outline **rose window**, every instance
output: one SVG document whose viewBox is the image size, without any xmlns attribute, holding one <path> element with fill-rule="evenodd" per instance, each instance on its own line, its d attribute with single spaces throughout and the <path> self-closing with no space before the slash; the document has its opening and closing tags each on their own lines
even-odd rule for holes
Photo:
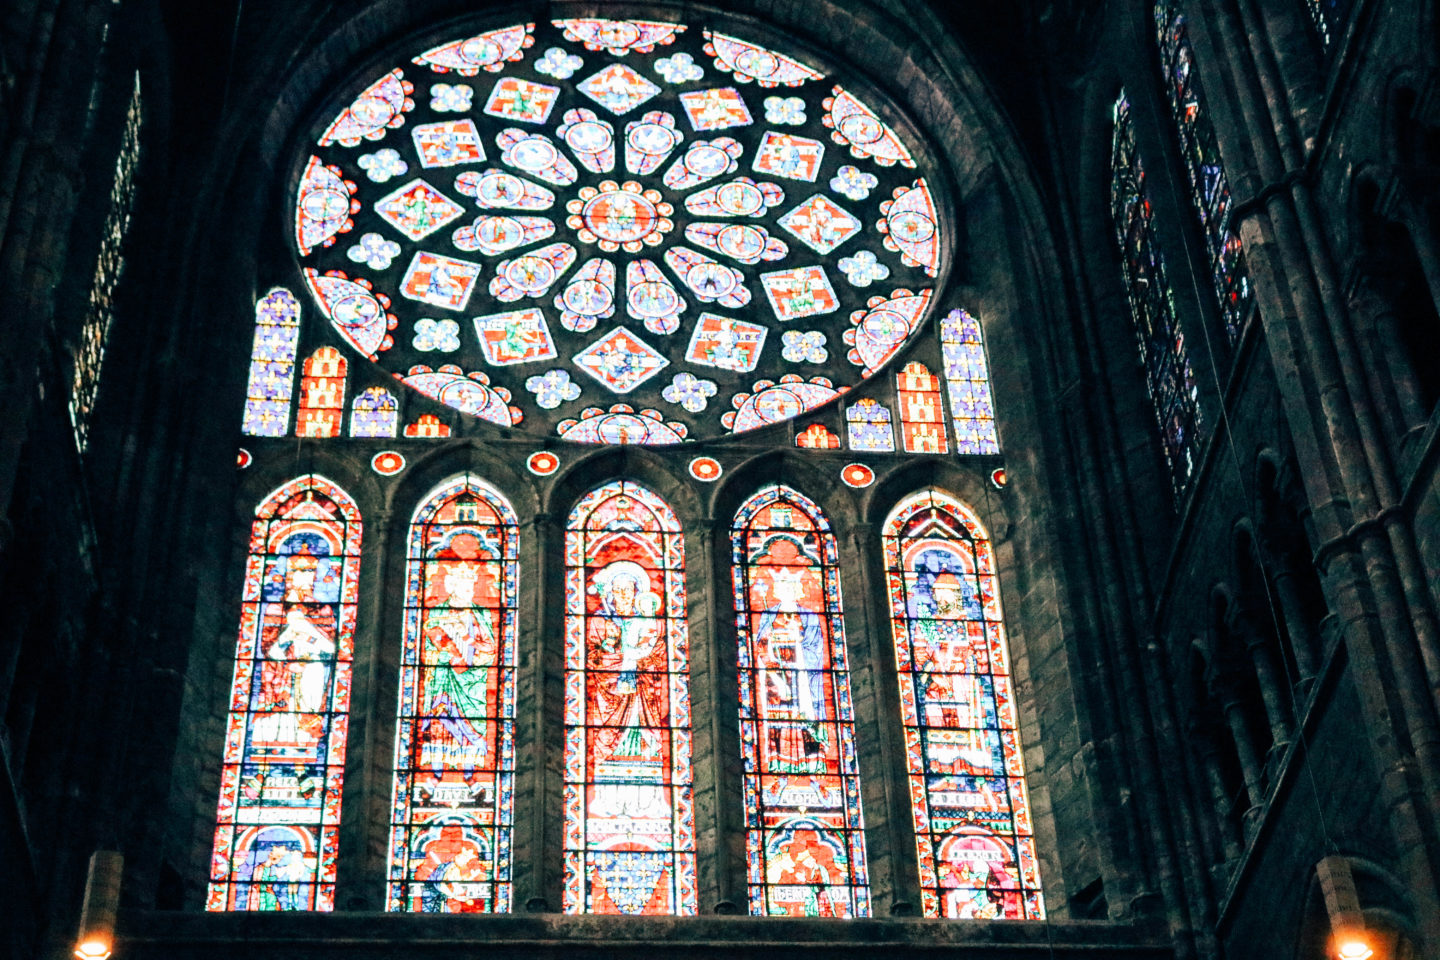
<svg viewBox="0 0 1440 960">
<path fill-rule="evenodd" d="M 580 441 L 666 443 L 738 433 L 794 417 L 836 399 L 888 364 L 926 322 L 944 257 L 934 178 L 922 168 L 930 152 L 888 100 L 807 50 L 781 50 L 750 36 L 754 27 L 633 20 L 580 19 L 485 27 L 406 54 L 401 65 L 338 98 L 315 128 L 315 146 L 302 155 L 294 211 L 296 253 L 319 316 L 342 342 L 424 395 L 492 423 Z"/>
</svg>

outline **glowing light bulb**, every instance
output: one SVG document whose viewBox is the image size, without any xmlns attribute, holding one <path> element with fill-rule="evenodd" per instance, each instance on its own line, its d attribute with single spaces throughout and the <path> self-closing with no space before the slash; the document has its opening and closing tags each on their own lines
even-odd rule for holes
<svg viewBox="0 0 1440 960">
<path fill-rule="evenodd" d="M 1337 954 L 1338 960 L 1367 960 L 1374 955 L 1374 952 L 1366 941 L 1353 936 L 1344 940 L 1338 945 Z"/>
<path fill-rule="evenodd" d="M 74 956 L 80 960 L 107 960 L 111 954 L 111 946 L 109 942 L 98 939 L 91 939 L 77 945 L 74 951 Z"/>
</svg>

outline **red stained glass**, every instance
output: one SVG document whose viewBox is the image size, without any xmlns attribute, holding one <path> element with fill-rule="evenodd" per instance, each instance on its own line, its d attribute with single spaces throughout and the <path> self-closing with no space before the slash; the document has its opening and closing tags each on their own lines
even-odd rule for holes
<svg viewBox="0 0 1440 960">
<path fill-rule="evenodd" d="M 344 490 L 311 474 L 292 481 L 267 498 L 256 510 L 244 587 L 207 903 L 208 910 L 333 910 L 336 857 L 351 680 L 361 532 L 359 511 Z"/>
<path fill-rule="evenodd" d="M 988 536 L 973 512 L 959 501 L 933 488 L 908 497 L 890 514 L 883 535 L 892 632 L 898 670 L 910 789 L 924 911 L 929 918 L 1032 919 L 1045 916 L 1025 781 L 994 554 Z"/>
<path fill-rule="evenodd" d="M 645 915 L 695 915 L 697 905 L 683 535 L 676 517 L 665 502 L 646 489 L 628 481 L 614 481 L 588 493 L 569 516 L 565 544 L 566 610 L 565 624 L 564 881 L 564 912 Z"/>
<path fill-rule="evenodd" d="M 948 442 L 941 404 L 940 381 L 919 361 L 911 361 L 896 375 L 903 443 L 905 452 L 942 454 L 948 452 Z"/>
<path fill-rule="evenodd" d="M 301 395 L 296 426 L 296 436 L 328 438 L 340 436 L 344 409 L 347 362 L 335 347 L 321 347 L 304 362 L 301 385 Z"/>
<path fill-rule="evenodd" d="M 865 917 L 871 910 L 846 646 L 844 637 L 836 541 L 819 506 L 787 486 L 768 486 L 751 497 L 738 511 L 732 530 L 733 580 L 739 642 L 740 723 L 743 755 L 749 904 L 750 914 L 822 917 Z"/>
<path fill-rule="evenodd" d="M 516 594 L 518 573 L 518 532 L 514 513 L 506 498 L 484 482 L 467 476 L 440 485 L 417 510 L 410 529 L 390 854 L 389 910 L 419 912 L 509 912 L 512 900 L 510 848 L 513 819 Z"/>
</svg>

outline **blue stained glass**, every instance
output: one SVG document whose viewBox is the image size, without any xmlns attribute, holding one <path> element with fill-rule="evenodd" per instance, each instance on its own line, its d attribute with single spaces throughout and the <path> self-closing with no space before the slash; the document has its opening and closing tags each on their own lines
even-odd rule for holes
<svg viewBox="0 0 1440 960">
<path fill-rule="evenodd" d="M 874 399 L 864 398 L 847 408 L 846 413 L 848 440 L 851 450 L 861 452 L 894 452 L 895 443 L 891 411 Z"/>
<path fill-rule="evenodd" d="M 248 384 L 248 393 L 242 430 L 246 435 L 278 437 L 286 434 L 294 385 L 294 370 L 299 334 L 300 304 L 289 290 L 277 288 L 256 303 L 256 322 Z"/>
<path fill-rule="evenodd" d="M 398 423 L 398 403 L 395 397 L 382 387 L 371 387 L 360 392 L 353 401 L 351 421 L 351 436 L 362 438 L 392 438 L 396 436 Z"/>
<path fill-rule="evenodd" d="M 957 454 L 998 454 L 999 447 L 994 418 L 994 410 L 980 322 L 961 308 L 950 312 L 941 322 L 941 347 L 953 421 L 955 427 Z"/>
</svg>

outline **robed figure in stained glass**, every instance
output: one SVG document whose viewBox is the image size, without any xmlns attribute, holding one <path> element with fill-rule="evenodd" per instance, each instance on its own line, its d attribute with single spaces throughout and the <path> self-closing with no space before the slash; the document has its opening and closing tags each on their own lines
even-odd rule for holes
<svg viewBox="0 0 1440 960">
<path fill-rule="evenodd" d="M 869 899 L 852 714 L 841 610 L 837 547 L 820 507 L 789 487 L 770 486 L 753 495 L 738 511 L 732 535 L 735 597 L 739 638 L 741 744 L 744 759 L 750 913 L 758 914 L 824 917 L 868 916 Z"/>
<path fill-rule="evenodd" d="M 397 762 L 392 815 L 390 909 L 429 912 L 502 912 L 510 909 L 510 845 L 513 769 L 514 666 L 518 536 L 513 510 L 496 489 L 468 475 L 442 484 L 418 507 L 410 529 Z"/>
<path fill-rule="evenodd" d="M 564 907 L 567 912 L 642 914 L 692 914 L 696 912 L 694 837 L 688 691 L 688 641 L 685 628 L 683 537 L 670 507 L 649 491 L 625 480 L 601 487 L 582 498 L 567 523 L 566 547 L 565 856 Z"/>
</svg>

